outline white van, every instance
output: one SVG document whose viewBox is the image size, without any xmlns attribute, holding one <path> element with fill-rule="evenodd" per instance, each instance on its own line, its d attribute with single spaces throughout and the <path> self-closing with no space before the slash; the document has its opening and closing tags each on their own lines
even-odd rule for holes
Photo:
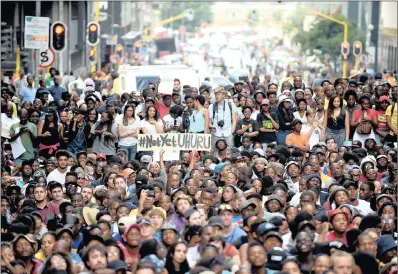
<svg viewBox="0 0 398 274">
<path fill-rule="evenodd" d="M 199 88 L 200 80 L 199 75 L 191 68 L 185 65 L 160 65 L 138 66 L 123 65 L 119 69 L 120 88 L 119 93 L 122 94 L 126 92 L 130 93 L 134 91 L 141 93 L 146 87 L 147 89 L 149 83 L 156 83 L 156 81 L 159 77 L 162 81 L 172 82 L 176 77 L 180 80 L 181 86 L 188 85 Z"/>
</svg>

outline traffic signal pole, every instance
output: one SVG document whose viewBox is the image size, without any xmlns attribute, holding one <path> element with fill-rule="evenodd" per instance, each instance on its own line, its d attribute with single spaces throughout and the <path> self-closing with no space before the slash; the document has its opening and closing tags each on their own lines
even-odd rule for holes
<svg viewBox="0 0 398 274">
<path fill-rule="evenodd" d="M 317 11 L 307 7 L 301 5 L 295 4 L 297 7 L 302 8 L 311 13 L 321 17 L 328 20 L 332 21 L 341 25 L 344 27 L 344 31 L 343 36 L 344 36 L 343 40 L 345 40 L 342 42 L 348 42 L 348 24 L 346 21 L 342 21 L 334 18 L 334 17 L 328 15 Z M 346 78 L 347 76 L 347 61 L 345 58 L 343 61 L 343 77 Z"/>
<path fill-rule="evenodd" d="M 35 50 L 35 60 L 34 64 L 35 78 L 35 88 L 38 88 L 39 86 L 39 67 L 40 61 L 39 63 L 40 54 L 40 50 L 36 49 Z M 40 1 L 36 1 L 35 15 L 38 17 L 40 17 L 41 13 L 41 3 Z M 44 77 L 45 79 L 45 74 Z"/>
<path fill-rule="evenodd" d="M 59 66 L 58 71 L 59 69 L 60 76 L 63 76 L 64 63 L 63 60 L 63 52 L 59 52 L 58 54 L 59 62 Z M 63 0 L 60 0 L 59 3 L 59 21 L 64 22 L 63 12 L 64 12 L 63 4 Z"/>
</svg>

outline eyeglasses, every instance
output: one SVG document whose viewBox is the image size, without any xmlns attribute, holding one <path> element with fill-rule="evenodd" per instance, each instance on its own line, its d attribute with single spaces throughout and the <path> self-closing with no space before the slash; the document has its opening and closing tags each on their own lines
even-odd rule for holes
<svg viewBox="0 0 398 274">
<path fill-rule="evenodd" d="M 381 221 L 382 224 L 390 223 L 394 223 L 394 219 L 384 219 L 382 220 Z"/>
<path fill-rule="evenodd" d="M 82 180 L 86 178 L 84 176 L 80 176 L 79 175 L 78 180 Z"/>
</svg>

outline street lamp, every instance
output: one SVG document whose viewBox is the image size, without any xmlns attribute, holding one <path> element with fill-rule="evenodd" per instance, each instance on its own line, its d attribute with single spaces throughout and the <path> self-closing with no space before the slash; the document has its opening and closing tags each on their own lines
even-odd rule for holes
<svg viewBox="0 0 398 274">
<path fill-rule="evenodd" d="M 343 42 L 348 42 L 348 24 L 346 21 L 342 21 L 334 18 L 334 17 L 328 15 L 317 11 L 307 7 L 301 5 L 295 4 L 293 4 L 300 8 L 302 8 L 311 13 L 321 17 L 339 24 L 343 26 L 344 28 L 344 35 Z M 343 61 L 343 77 L 346 78 L 347 74 L 347 61 L 345 58 Z"/>
</svg>

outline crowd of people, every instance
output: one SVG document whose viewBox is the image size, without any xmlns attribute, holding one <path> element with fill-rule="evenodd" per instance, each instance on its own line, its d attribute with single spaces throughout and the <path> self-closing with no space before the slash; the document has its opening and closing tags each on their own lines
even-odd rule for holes
<svg viewBox="0 0 398 274">
<path fill-rule="evenodd" d="M 40 79 L 37 90 L 32 77 L 21 71 L 19 79 L 12 83 L 1 82 L 1 133 L 2 155 L 1 180 L 1 273 L 24 274 L 48 273 L 145 274 L 225 273 L 288 274 L 397 274 L 397 137 L 398 125 L 397 87 L 387 75 L 362 72 L 332 81 L 326 77 L 307 87 L 299 75 L 293 73 L 280 85 L 265 82 L 257 76 L 241 77 L 233 86 L 213 87 L 205 80 L 199 87 L 182 85 L 180 79 L 175 78 L 172 94 L 161 94 L 158 90 L 161 79 L 142 90 L 119 94 L 113 89 L 117 74 L 92 73 L 61 77 L 55 68 L 51 68 L 49 77 Z M 154 152 L 138 150 L 139 135 L 164 133 L 211 134 L 212 151 L 180 151 L 180 160 L 166 161 L 162 148 L 156 162 Z"/>
</svg>

